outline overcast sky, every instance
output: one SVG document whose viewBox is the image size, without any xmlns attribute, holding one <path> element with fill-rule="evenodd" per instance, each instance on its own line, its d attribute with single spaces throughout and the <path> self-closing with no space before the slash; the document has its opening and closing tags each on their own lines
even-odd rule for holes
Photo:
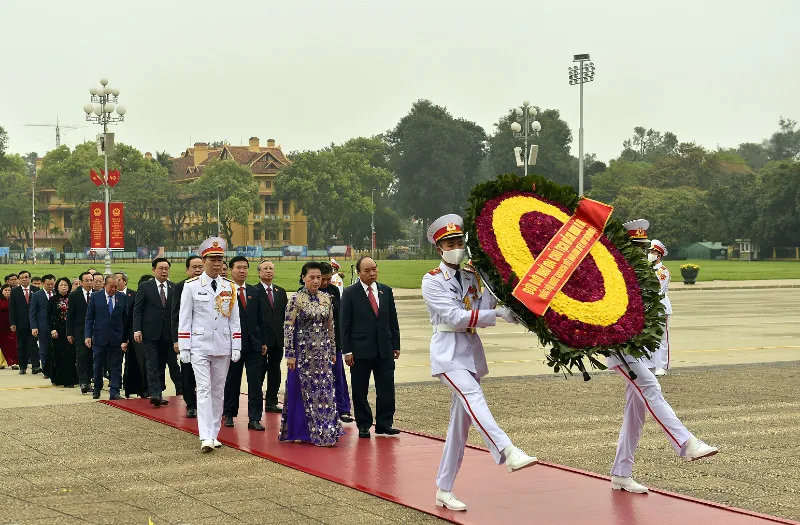
<svg viewBox="0 0 800 525">
<path fill-rule="evenodd" d="M 166 150 L 174 156 L 194 142 L 227 139 L 231 144 L 247 143 L 248 137 L 273 138 L 287 151 L 318 148 L 356 136 L 377 134 L 393 127 L 416 99 L 427 98 L 448 108 L 454 116 L 473 120 L 490 132 L 497 118 L 526 99 L 543 108 L 557 108 L 573 130 L 573 152 L 578 153 L 579 87 L 568 85 L 568 69 L 575 53 L 589 53 L 596 66 L 596 80 L 585 87 L 585 150 L 604 160 L 618 156 L 622 143 L 637 125 L 672 131 L 683 141 L 694 141 L 709 148 L 761 140 L 776 130 L 780 115 L 800 119 L 800 78 L 796 58 L 800 49 L 800 0 L 783 0 L 563 1 L 406 0 L 402 1 L 160 1 L 111 2 L 0 0 L 2 67 L 0 77 L 0 124 L 9 132 L 11 153 L 45 152 L 55 146 L 54 129 L 23 126 L 59 122 L 86 127 L 62 132 L 62 142 L 71 146 L 93 138 L 100 126 L 84 122 L 83 105 L 89 101 L 88 89 L 105 76 L 121 91 L 120 102 L 129 109 L 124 123 L 115 127 L 117 139 L 145 151 Z"/>
</svg>

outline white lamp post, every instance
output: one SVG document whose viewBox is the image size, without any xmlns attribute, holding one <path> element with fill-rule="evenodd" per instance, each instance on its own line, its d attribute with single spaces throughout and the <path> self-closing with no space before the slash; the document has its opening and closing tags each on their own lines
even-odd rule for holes
<svg viewBox="0 0 800 525">
<path fill-rule="evenodd" d="M 374 202 L 374 194 L 375 190 L 373 187 L 372 192 L 372 203 L 371 226 L 371 257 L 374 261 L 375 254 L 376 244 L 375 230 L 374 223 L 374 209 L 375 211 Z"/>
<path fill-rule="evenodd" d="M 579 65 L 568 68 L 569 74 L 569 84 L 574 85 L 578 84 L 580 87 L 580 115 L 579 138 L 579 195 L 583 197 L 584 191 L 584 182 L 583 175 L 584 165 L 583 142 L 584 135 L 583 126 L 583 84 L 593 81 L 595 68 L 593 64 L 590 60 L 590 54 L 579 54 L 574 56 L 573 62 L 579 62 Z"/>
<path fill-rule="evenodd" d="M 537 109 L 525 100 L 521 106 L 514 109 L 512 115 L 515 119 L 510 126 L 514 137 L 518 139 L 522 138 L 524 142 L 524 151 L 522 157 L 519 156 L 519 148 L 515 148 L 515 154 L 518 166 L 524 165 L 524 175 L 527 176 L 528 172 L 528 164 L 534 165 L 536 161 L 536 154 L 538 150 L 538 146 L 531 146 L 530 154 L 528 146 L 530 138 L 538 135 L 542 125 L 535 118 L 537 114 Z M 527 154 L 528 158 L 524 158 Z"/>
<path fill-rule="evenodd" d="M 105 178 L 104 179 L 105 227 L 105 244 L 106 248 L 104 261 L 105 265 L 104 274 L 110 276 L 111 272 L 109 202 L 108 167 L 107 128 L 109 123 L 123 122 L 126 111 L 124 106 L 116 106 L 120 90 L 109 86 L 107 78 L 103 77 L 100 81 L 101 87 L 90 87 L 91 102 L 83 106 L 87 121 L 103 125 L 103 149 Z M 111 116 L 116 109 L 117 116 Z"/>
</svg>

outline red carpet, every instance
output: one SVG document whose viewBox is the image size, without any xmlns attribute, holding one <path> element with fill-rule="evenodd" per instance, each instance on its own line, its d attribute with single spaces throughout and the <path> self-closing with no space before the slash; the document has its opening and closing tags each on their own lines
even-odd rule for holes
<svg viewBox="0 0 800 525">
<path fill-rule="evenodd" d="M 796 522 L 745 511 L 654 489 L 649 495 L 638 495 L 611 490 L 608 478 L 562 466 L 544 463 L 510 474 L 494 463 L 486 450 L 468 447 L 454 492 L 468 505 L 468 511 L 459 513 L 435 507 L 435 479 L 443 445 L 442 439 L 405 432 L 394 438 L 359 439 L 354 424 L 346 425 L 346 433 L 335 448 L 320 448 L 305 444 L 282 443 L 277 440 L 280 414 L 265 414 L 264 423 L 268 432 L 248 431 L 246 427 L 246 396 L 242 396 L 240 412 L 234 428 L 223 428 L 218 439 L 226 445 L 379 497 L 461 524 L 599 524 L 656 525 L 662 524 L 745 525 L 779 523 L 800 525 Z M 154 408 L 145 399 L 132 399 L 105 403 L 130 412 L 197 435 L 196 420 L 185 418 L 185 406 L 180 398 L 172 397 L 167 407 Z"/>
</svg>

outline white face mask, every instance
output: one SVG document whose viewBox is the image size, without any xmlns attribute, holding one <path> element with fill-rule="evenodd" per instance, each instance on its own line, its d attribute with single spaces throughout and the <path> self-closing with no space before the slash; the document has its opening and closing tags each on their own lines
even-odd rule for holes
<svg viewBox="0 0 800 525">
<path fill-rule="evenodd" d="M 658 256 L 657 255 L 652 253 L 648 253 L 647 258 L 649 262 L 654 263 L 658 258 Z"/>
<path fill-rule="evenodd" d="M 442 258 L 446 263 L 454 265 L 458 265 L 464 260 L 465 256 L 465 249 L 455 249 L 447 251 L 443 251 Z"/>
</svg>

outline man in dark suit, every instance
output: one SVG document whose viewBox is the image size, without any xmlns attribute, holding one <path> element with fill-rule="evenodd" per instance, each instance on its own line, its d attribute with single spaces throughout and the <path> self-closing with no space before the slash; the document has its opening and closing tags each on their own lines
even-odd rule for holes
<svg viewBox="0 0 800 525">
<path fill-rule="evenodd" d="M 234 427 L 233 418 L 238 415 L 243 368 L 246 368 L 248 391 L 248 429 L 264 432 L 265 428 L 261 423 L 262 415 L 262 374 L 261 369 L 263 357 L 267 354 L 267 347 L 262 342 L 262 333 L 266 331 L 264 313 L 266 299 L 257 287 L 245 284 L 249 269 L 249 263 L 245 256 L 236 256 L 229 261 L 229 272 L 235 284 L 239 308 L 239 315 L 242 338 L 241 358 L 236 362 L 231 362 L 225 384 L 223 414 L 225 427 Z"/>
<path fill-rule="evenodd" d="M 281 382 L 281 362 L 283 358 L 284 344 L 284 335 L 283 326 L 288 299 L 285 289 L 273 284 L 275 266 L 270 260 L 264 260 L 259 264 L 258 269 L 260 282 L 259 286 L 266 299 L 264 306 L 264 316 L 266 332 L 263 342 L 267 347 L 267 354 L 262 360 L 261 379 L 263 383 L 266 376 L 265 411 L 281 413 L 282 409 L 278 405 L 278 392 Z"/>
<path fill-rule="evenodd" d="M 392 289 L 377 282 L 377 266 L 374 260 L 368 257 L 362 257 L 355 263 L 360 281 L 345 289 L 342 299 L 341 314 L 342 346 L 345 362 L 351 369 L 351 381 L 355 419 L 361 438 L 370 438 L 369 430 L 373 422 L 373 416 L 367 397 L 370 375 L 374 376 L 376 392 L 375 434 L 395 435 L 400 432 L 392 427 L 395 408 L 394 362 L 400 356 L 400 332 Z"/>
<path fill-rule="evenodd" d="M 118 284 L 117 277 L 109 274 L 105 279 L 105 286 L 103 291 L 92 294 L 87 310 L 84 330 L 85 334 L 84 342 L 87 347 L 92 349 L 94 358 L 94 384 L 93 399 L 99 399 L 102 386 L 104 365 L 108 362 L 110 377 L 110 400 L 121 400 L 120 392 L 122 375 L 122 355 L 127 349 L 128 342 L 126 335 L 130 329 L 127 323 L 127 295 L 117 291 Z"/>
<path fill-rule="evenodd" d="M 26 269 L 18 273 L 19 286 L 13 287 L 9 299 L 9 319 L 11 332 L 16 332 L 19 360 L 20 374 L 26 374 L 29 360 L 32 366 L 32 373 L 37 374 L 41 372 L 40 362 L 35 340 L 31 332 L 29 314 L 31 296 L 40 289 L 31 285 L 31 274 Z"/>
<path fill-rule="evenodd" d="M 151 403 L 156 406 L 167 405 L 169 401 L 162 399 L 162 392 L 165 385 L 165 365 L 169 365 L 171 377 L 178 395 L 182 395 L 182 388 L 180 374 L 177 363 L 177 357 L 173 349 L 171 326 L 171 302 L 174 284 L 168 279 L 170 264 L 166 258 L 156 258 L 151 262 L 154 279 L 143 282 L 137 291 L 133 317 L 133 333 L 135 342 L 144 344 L 146 352 L 146 362 L 148 393 Z"/>
<path fill-rule="evenodd" d="M 128 342 L 128 350 L 131 352 L 124 352 L 123 377 L 123 382 L 126 399 L 135 394 L 142 398 L 146 389 L 146 368 L 140 368 L 134 348 L 132 329 L 133 308 L 136 292 L 128 287 L 129 276 L 124 272 L 115 272 L 118 282 L 118 291 L 126 295 L 128 308 L 127 313 L 126 325 L 130 331 L 124 335 Z"/>
<path fill-rule="evenodd" d="M 346 378 L 342 353 L 342 344 L 340 324 L 341 310 L 341 298 L 339 288 L 332 283 L 333 274 L 334 270 L 331 264 L 323 262 L 321 273 L 322 281 L 319 290 L 330 294 L 332 298 L 334 319 L 335 342 L 336 348 L 336 360 L 333 366 L 334 383 L 335 391 L 335 401 L 338 415 L 341 421 L 347 423 L 352 422 L 351 405 L 350 395 Z"/>
<path fill-rule="evenodd" d="M 93 362 L 91 350 L 85 344 L 85 319 L 92 290 L 93 276 L 88 272 L 80 273 L 81 288 L 71 292 L 68 298 L 68 306 L 66 326 L 66 333 L 68 342 L 75 345 L 76 351 L 76 368 L 82 393 L 88 393 L 90 386 L 90 380 L 93 376 Z"/>
<path fill-rule="evenodd" d="M 47 274 L 41 278 L 42 288 L 31 296 L 29 308 L 29 320 L 32 336 L 37 338 L 38 345 L 40 366 L 44 371 L 44 375 L 45 379 L 49 378 L 48 374 L 47 361 L 47 354 L 50 344 L 51 339 L 47 313 L 49 300 L 52 296 L 55 282 L 55 276 L 51 274 Z"/>
<path fill-rule="evenodd" d="M 196 381 L 191 362 L 187 363 L 181 362 L 180 366 L 181 370 L 182 392 L 183 399 L 187 409 L 187 418 L 197 418 L 197 410 Z M 186 280 L 175 285 L 171 305 L 171 328 L 173 345 L 174 351 L 179 352 L 178 328 L 181 297 Z M 204 270 L 204 264 L 202 258 L 194 254 L 187 257 L 186 262 L 186 271 L 187 279 L 200 276 Z"/>
</svg>

